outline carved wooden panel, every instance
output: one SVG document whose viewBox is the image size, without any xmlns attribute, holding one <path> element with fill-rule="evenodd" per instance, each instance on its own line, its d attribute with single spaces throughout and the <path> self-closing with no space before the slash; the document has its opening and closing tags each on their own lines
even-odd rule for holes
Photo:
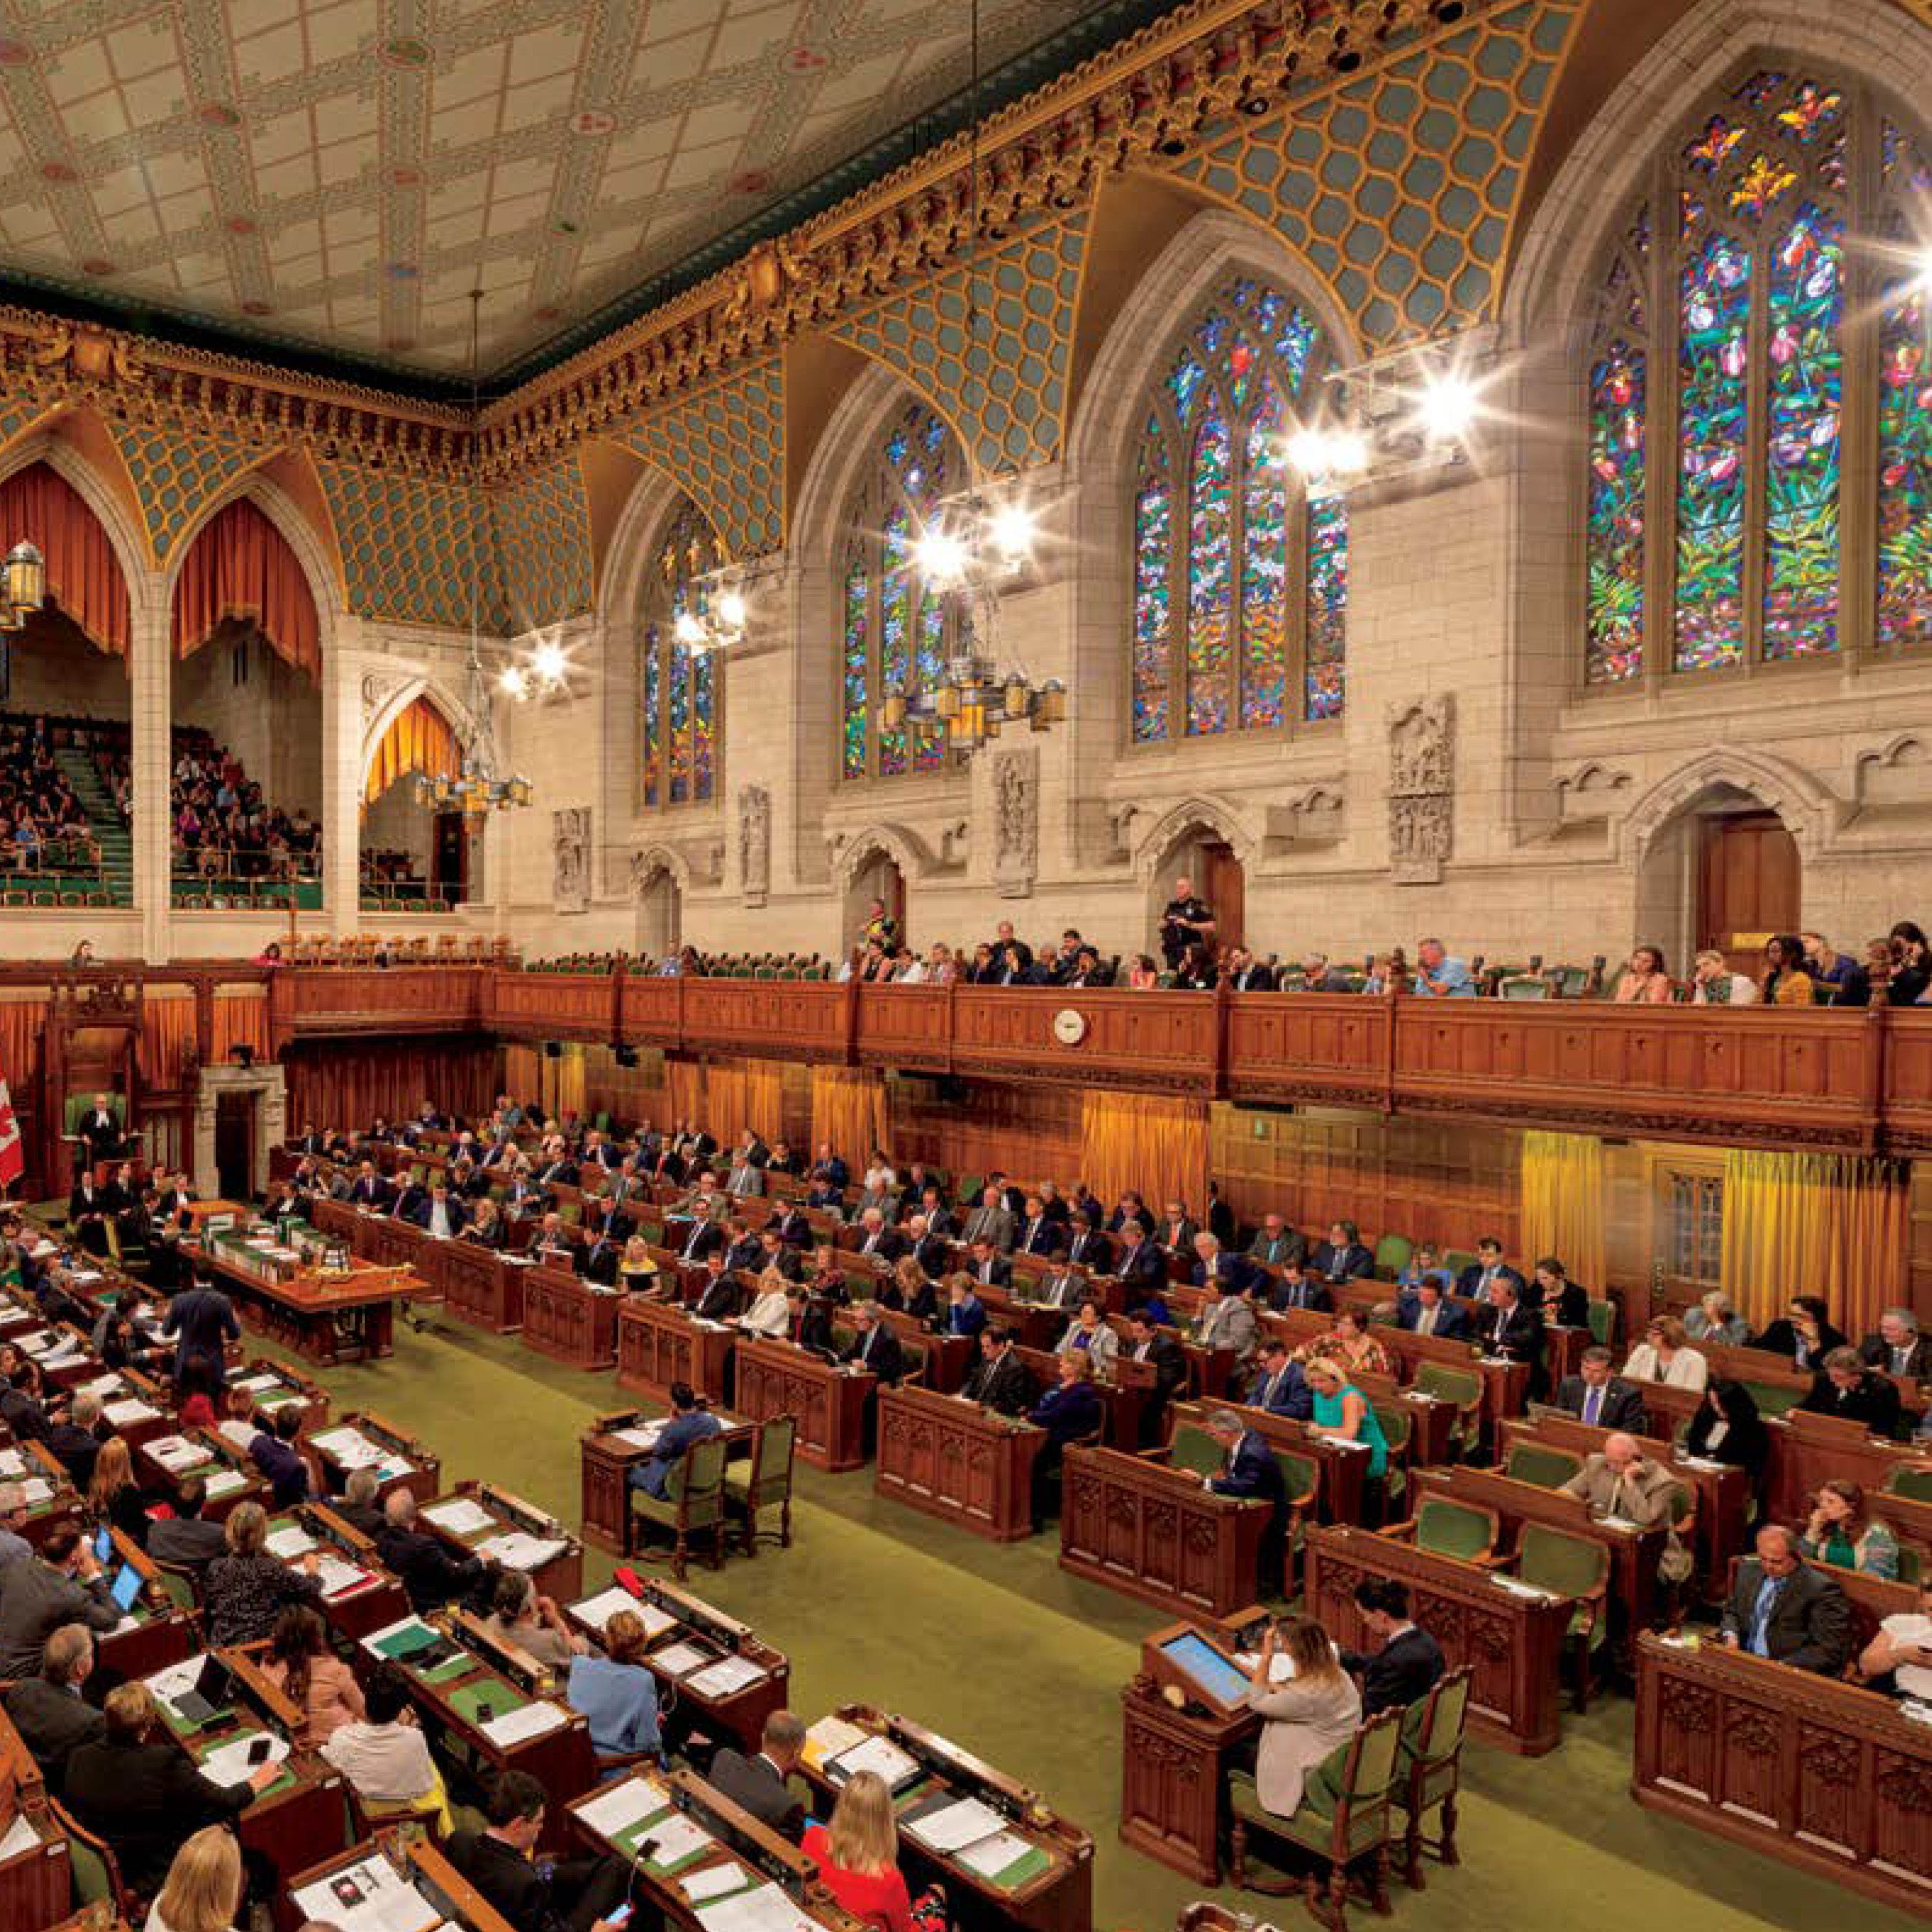
<svg viewBox="0 0 1932 1932">
<path fill-rule="evenodd" d="M 494 975 L 491 1006 L 492 1023 L 498 1031 L 550 1038 L 566 1037 L 608 1041 L 616 1026 L 614 981 L 609 974 L 563 974 L 500 972 Z"/>
<path fill-rule="evenodd" d="M 954 988 L 953 1070 L 962 1073 L 986 1072 L 1022 1080 L 1103 1082 L 1110 1085 L 1205 1096 L 1213 1090 L 1218 1059 L 1218 1003 L 1208 994 L 1174 994 L 1166 998 L 1124 992 L 1064 992 L 1048 988 Z M 1066 1043 L 1055 1036 L 1054 1016 L 1065 1010 L 1078 1013 L 1087 1029 L 1078 1043 Z"/>
</svg>

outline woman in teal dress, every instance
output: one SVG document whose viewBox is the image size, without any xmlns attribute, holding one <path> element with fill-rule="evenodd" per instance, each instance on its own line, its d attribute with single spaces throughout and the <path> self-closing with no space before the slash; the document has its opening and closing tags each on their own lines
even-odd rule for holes
<svg viewBox="0 0 1932 1932">
<path fill-rule="evenodd" d="M 1378 1418 L 1366 1396 L 1348 1380 L 1345 1366 L 1333 1358 L 1311 1359 L 1305 1366 L 1305 1378 L 1313 1395 L 1313 1419 L 1320 1432 L 1367 1443 L 1370 1453 L 1367 1474 L 1371 1480 L 1380 1480 L 1386 1472 L 1388 1444 Z"/>
</svg>

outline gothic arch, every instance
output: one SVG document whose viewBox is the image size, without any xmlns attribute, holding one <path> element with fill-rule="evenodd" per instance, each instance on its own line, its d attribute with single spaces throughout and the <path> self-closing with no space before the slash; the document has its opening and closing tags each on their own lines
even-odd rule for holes
<svg viewBox="0 0 1932 1932">
<path fill-rule="evenodd" d="M 883 856 L 895 866 L 908 884 L 928 876 L 933 869 L 932 861 L 918 838 L 902 824 L 875 822 L 854 833 L 842 843 L 832 865 L 832 882 L 835 892 L 842 896 L 849 891 L 860 871 L 873 859 Z"/>
<path fill-rule="evenodd" d="M 119 480 L 106 474 L 68 438 L 55 433 L 55 425 L 44 422 L 41 429 L 9 445 L 0 456 L 0 477 L 43 461 L 74 489 L 106 532 L 130 600 L 130 617 L 136 646 L 145 620 L 152 621 L 158 611 L 165 625 L 169 593 L 157 593 L 145 535 L 134 508 L 132 484 L 123 470 Z M 103 433 L 108 449 L 102 460 L 118 464 L 121 459 Z"/>
<path fill-rule="evenodd" d="M 1143 888 L 1152 887 L 1184 842 L 1204 832 L 1228 844 L 1245 868 L 1252 866 L 1259 855 L 1261 842 L 1245 827 L 1238 812 L 1222 801 L 1196 795 L 1188 798 L 1166 811 L 1150 828 L 1134 837 L 1132 863 L 1136 878 Z"/>
<path fill-rule="evenodd" d="M 260 511 L 290 547 L 302 568 L 315 608 L 324 663 L 339 640 L 340 626 L 349 614 L 334 558 L 308 516 L 287 493 L 263 472 L 273 455 L 235 478 L 202 506 L 176 538 L 163 575 L 160 598 L 171 608 L 176 586 L 190 548 L 210 522 L 230 503 L 246 499 Z"/>
<path fill-rule="evenodd" d="M 1726 790 L 1747 795 L 1782 819 L 1808 863 L 1827 850 L 1837 828 L 1836 801 L 1822 784 L 1798 767 L 1771 754 L 1735 746 L 1718 746 L 1708 750 L 1652 786 L 1624 817 L 1618 834 L 1626 861 L 1640 867 L 1656 841 L 1678 818 L 1709 795 Z"/>
<path fill-rule="evenodd" d="M 426 700 L 447 722 L 466 758 L 475 759 L 490 741 L 487 730 L 436 680 L 427 675 L 410 675 L 392 685 L 382 683 L 383 674 L 373 670 L 364 674 L 363 692 L 364 721 L 354 796 L 361 800 L 378 748 L 394 720 L 418 698 Z"/>
<path fill-rule="evenodd" d="M 1906 102 L 1932 99 L 1932 33 L 1915 29 L 1893 0 L 1836 0 L 1824 8 L 1809 0 L 1696 0 L 1687 13 L 1648 50 L 1572 146 L 1526 230 L 1500 308 L 1505 341 L 1522 344 L 1568 328 L 1588 308 L 1590 287 L 1610 238 L 1648 170 L 1661 134 L 1678 124 L 1754 50 L 1766 51 L 1787 65 L 1792 56 L 1812 57 L 1838 70 L 1861 76 L 1880 92 Z"/>
<path fill-rule="evenodd" d="M 652 880 L 660 874 L 668 874 L 681 892 L 691 890 L 693 874 L 688 859 L 673 845 L 660 842 L 650 844 L 632 854 L 629 862 L 629 892 L 633 898 L 639 896 Z"/>
<path fill-rule="evenodd" d="M 632 620 L 645 595 L 655 548 L 665 526 L 682 497 L 690 495 L 670 472 L 644 458 L 644 470 L 630 492 L 612 530 L 602 584 L 599 605 L 605 624 L 626 625 Z M 691 500 L 709 524 L 712 520 L 703 502 L 694 495 Z"/>
</svg>

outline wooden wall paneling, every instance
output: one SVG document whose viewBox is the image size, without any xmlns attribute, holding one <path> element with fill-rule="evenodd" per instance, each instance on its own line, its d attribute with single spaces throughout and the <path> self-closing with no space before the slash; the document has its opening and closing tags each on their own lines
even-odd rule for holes
<svg viewBox="0 0 1932 1932">
<path fill-rule="evenodd" d="M 941 1100 L 937 1082 L 908 1076 L 887 1081 L 887 1115 L 892 1153 L 901 1163 L 920 1160 L 957 1176 L 998 1168 L 1027 1181 L 1052 1178 L 1064 1188 L 1079 1176 L 1082 1136 L 1080 1093 L 1073 1085 L 1040 1086 L 977 1079 L 968 1082 L 964 1103 Z"/>
<path fill-rule="evenodd" d="M 1922 1328 L 1932 1332 L 1932 1161 L 1920 1161 L 1912 1165 L 1908 1241 L 1908 1276 L 1911 1300 Z"/>
<path fill-rule="evenodd" d="M 494 1096 L 497 1059 L 494 1043 L 478 1036 L 449 1039 L 386 1040 L 381 1042 L 305 1043 L 290 1047 L 283 1056 L 288 1083 L 288 1120 L 291 1134 L 310 1124 L 320 1130 L 364 1127 L 379 1114 L 392 1119 L 413 1115 L 427 1096 L 442 1108 L 473 1116 L 487 1112 Z"/>
</svg>

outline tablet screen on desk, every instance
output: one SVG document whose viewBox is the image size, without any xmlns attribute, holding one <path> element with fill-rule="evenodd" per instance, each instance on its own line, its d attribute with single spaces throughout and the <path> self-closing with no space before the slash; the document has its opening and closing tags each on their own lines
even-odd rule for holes
<svg viewBox="0 0 1932 1932">
<path fill-rule="evenodd" d="M 1190 1679 L 1223 1706 L 1238 1707 L 1245 1703 L 1250 1678 L 1198 1634 L 1189 1631 L 1162 1644 L 1162 1652 Z"/>
<path fill-rule="evenodd" d="M 124 1616 L 131 1611 L 142 1588 L 143 1578 L 134 1564 L 124 1564 L 116 1574 L 110 1586 L 112 1599 Z"/>
</svg>

